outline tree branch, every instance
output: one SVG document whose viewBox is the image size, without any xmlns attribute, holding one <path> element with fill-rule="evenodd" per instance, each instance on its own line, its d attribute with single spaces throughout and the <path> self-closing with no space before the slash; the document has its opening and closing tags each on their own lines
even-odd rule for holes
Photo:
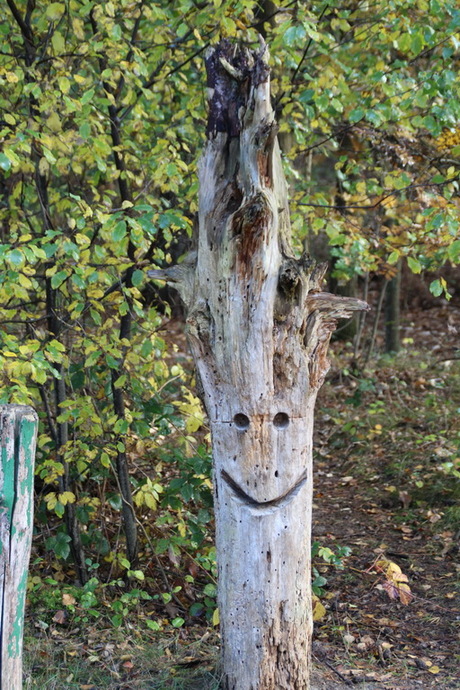
<svg viewBox="0 0 460 690">
<path fill-rule="evenodd" d="M 30 28 L 21 15 L 14 1 L 15 0 L 7 0 L 8 5 L 14 18 L 20 29 L 24 39 L 31 45 L 29 46 L 34 46 L 33 35 Z M 30 17 L 29 4 L 28 5 L 28 9 L 27 16 Z"/>
</svg>

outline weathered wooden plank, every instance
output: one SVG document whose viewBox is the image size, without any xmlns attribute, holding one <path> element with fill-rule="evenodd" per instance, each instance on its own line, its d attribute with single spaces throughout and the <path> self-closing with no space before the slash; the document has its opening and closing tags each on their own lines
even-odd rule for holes
<svg viewBox="0 0 460 690">
<path fill-rule="evenodd" d="M 1 405 L 0 410 L 0 447 L 1 451 L 0 466 L 0 633 L 1 645 L 0 668 L 0 690 L 20 690 L 22 686 L 22 656 L 24 611 L 28 570 L 33 526 L 33 488 L 35 451 L 38 419 L 34 410 L 28 406 L 10 405 Z"/>
</svg>

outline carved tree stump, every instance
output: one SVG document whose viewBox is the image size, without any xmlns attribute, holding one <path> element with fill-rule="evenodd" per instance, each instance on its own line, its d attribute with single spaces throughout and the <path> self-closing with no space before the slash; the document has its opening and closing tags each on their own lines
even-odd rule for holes
<svg viewBox="0 0 460 690">
<path fill-rule="evenodd" d="M 24 611 L 28 570 L 33 528 L 33 495 L 35 448 L 38 421 L 36 413 L 29 407 L 14 405 L 1 405 L 0 410 L 0 443 L 1 451 L 0 474 L 0 637 L 1 641 L 0 690 L 22 690 L 22 656 Z"/>
<path fill-rule="evenodd" d="M 270 97 L 268 53 L 264 44 L 255 52 L 222 41 L 206 58 L 209 111 L 206 146 L 199 169 L 200 187 L 197 253 L 183 264 L 164 271 L 151 271 L 152 277 L 164 278 L 177 287 L 188 309 L 188 335 L 203 391 L 203 398 L 211 425 L 214 467 L 216 538 L 219 578 L 218 594 L 222 640 L 223 687 L 229 690 L 301 690 L 308 688 L 312 623 L 310 574 L 312 485 L 312 434 L 315 397 L 328 368 L 326 350 L 337 319 L 368 307 L 363 302 L 319 292 L 325 270 L 304 256 L 296 259 L 291 249 L 288 200 Z"/>
</svg>

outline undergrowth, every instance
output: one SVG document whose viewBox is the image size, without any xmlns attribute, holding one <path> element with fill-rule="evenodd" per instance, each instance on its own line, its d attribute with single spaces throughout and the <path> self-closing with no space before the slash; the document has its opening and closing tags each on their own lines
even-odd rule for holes
<svg viewBox="0 0 460 690">
<path fill-rule="evenodd" d="M 161 419 L 164 438 L 148 465 L 137 460 L 137 481 L 144 494 L 138 501 L 142 545 L 138 564 L 131 565 L 120 552 L 101 549 L 98 559 L 87 559 L 91 578 L 82 588 L 75 581 L 75 571 L 58 522 L 48 524 L 48 537 L 37 536 L 30 569 L 25 646 L 25 688 L 67 689 L 144 688 L 215 690 L 219 687 L 215 551 L 213 543 L 213 529 L 210 458 L 205 426 L 191 433 L 177 427 L 177 419 Z M 342 473 L 356 476 L 363 501 L 367 495 L 394 512 L 394 522 L 427 524 L 432 533 L 455 534 L 460 528 L 460 435 L 459 418 L 460 364 L 421 363 L 417 353 L 406 353 L 395 359 L 382 358 L 373 369 L 333 372 L 322 390 L 317 409 L 316 462 L 333 455 Z M 330 568 L 342 568 L 344 581 L 357 576 L 349 565 L 349 545 L 329 542 L 327 536 L 313 545 L 313 578 L 316 618 L 320 621 L 328 609 Z M 91 516 L 100 532 L 118 530 L 119 504 L 109 502 L 104 508 L 96 506 Z"/>
</svg>

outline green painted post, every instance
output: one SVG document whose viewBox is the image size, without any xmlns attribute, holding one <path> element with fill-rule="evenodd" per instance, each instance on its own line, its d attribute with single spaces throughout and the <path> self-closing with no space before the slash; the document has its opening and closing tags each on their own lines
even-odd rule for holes
<svg viewBox="0 0 460 690">
<path fill-rule="evenodd" d="M 0 405 L 0 447 L 1 451 L 0 468 L 0 636 L 1 644 L 0 667 L 0 690 L 22 690 L 22 651 L 25 597 L 33 527 L 33 494 L 34 464 L 38 419 L 34 410 L 30 407 L 17 405 Z"/>
</svg>

